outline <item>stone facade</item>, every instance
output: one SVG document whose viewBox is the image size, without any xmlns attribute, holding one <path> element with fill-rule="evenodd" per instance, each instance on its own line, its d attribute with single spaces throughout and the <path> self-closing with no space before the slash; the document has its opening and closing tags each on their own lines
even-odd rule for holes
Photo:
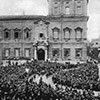
<svg viewBox="0 0 100 100">
<path fill-rule="evenodd" d="M 49 8 L 49 12 L 48 16 L 29 16 L 25 15 L 21 16 L 1 16 L 0 19 L 0 60 L 2 60 L 6 59 L 10 57 L 22 57 L 33 58 L 40 60 L 45 60 L 49 59 L 54 60 L 56 59 L 60 61 L 79 60 L 86 61 L 87 55 L 87 42 L 86 44 L 87 38 L 87 23 L 88 19 L 87 12 L 87 8 L 88 0 L 48 0 Z"/>
</svg>

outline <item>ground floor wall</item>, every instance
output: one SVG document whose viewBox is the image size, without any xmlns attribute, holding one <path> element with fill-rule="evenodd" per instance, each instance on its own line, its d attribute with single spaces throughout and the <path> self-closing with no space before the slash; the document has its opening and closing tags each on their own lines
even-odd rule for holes
<svg viewBox="0 0 100 100">
<path fill-rule="evenodd" d="M 44 57 L 43 60 L 47 60 L 48 59 L 52 60 L 52 61 L 56 59 L 56 60 L 61 61 L 76 61 L 74 60 L 86 61 L 87 59 L 87 47 L 85 43 L 50 43 L 48 46 L 44 45 L 35 45 L 34 47 L 33 43 L 0 43 L 0 59 L 1 61 L 6 59 L 8 57 L 29 57 L 30 59 L 33 58 L 42 60 L 42 57 L 39 58 L 39 56 L 43 56 Z"/>
</svg>

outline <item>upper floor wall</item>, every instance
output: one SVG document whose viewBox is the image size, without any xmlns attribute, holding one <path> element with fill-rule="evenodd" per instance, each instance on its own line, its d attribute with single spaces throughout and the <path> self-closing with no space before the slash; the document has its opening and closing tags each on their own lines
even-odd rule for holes
<svg viewBox="0 0 100 100">
<path fill-rule="evenodd" d="M 87 8 L 88 0 L 48 0 L 49 6 L 49 15 L 52 16 L 61 16 L 62 15 L 67 17 L 68 16 L 87 16 Z"/>
<path fill-rule="evenodd" d="M 21 21 L 19 20 L 5 21 L 1 21 L 0 24 L 0 42 L 30 42 L 43 41 L 48 40 L 50 42 L 69 42 L 74 41 L 78 42 L 83 41 L 87 39 L 87 21 L 83 19 L 79 20 L 79 19 L 76 20 L 72 18 L 72 21 L 71 19 L 69 20 L 67 19 L 66 21 L 50 20 L 52 21 L 43 20 L 37 19 L 39 20 L 25 20 Z"/>
</svg>

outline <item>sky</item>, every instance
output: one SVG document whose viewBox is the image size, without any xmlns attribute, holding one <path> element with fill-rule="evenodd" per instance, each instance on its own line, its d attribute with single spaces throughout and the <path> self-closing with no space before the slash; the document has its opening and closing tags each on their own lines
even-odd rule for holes
<svg viewBox="0 0 100 100">
<path fill-rule="evenodd" d="M 48 5 L 47 0 L 0 0 L 0 15 L 23 15 L 21 14 L 30 15 L 47 15 L 48 13 Z M 88 8 L 88 12 L 89 20 L 87 24 L 88 26 L 87 36 L 88 40 L 94 39 L 99 37 L 100 33 L 100 0 L 89 0 Z"/>
</svg>

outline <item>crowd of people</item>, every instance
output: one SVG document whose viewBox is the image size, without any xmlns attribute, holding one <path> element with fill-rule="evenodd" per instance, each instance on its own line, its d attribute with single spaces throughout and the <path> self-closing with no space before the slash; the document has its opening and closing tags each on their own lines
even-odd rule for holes
<svg viewBox="0 0 100 100">
<path fill-rule="evenodd" d="M 79 64 L 75 65 L 75 66 L 68 63 L 64 64 L 62 64 L 55 62 L 51 62 L 45 61 L 47 62 L 40 62 L 35 60 L 33 61 L 28 61 L 25 63 L 20 65 L 19 66 L 17 62 L 16 64 L 11 64 L 9 60 L 8 64 L 9 62 L 8 66 L 0 66 L 0 99 L 3 100 L 99 100 L 100 98 L 99 96 L 97 97 L 94 96 L 93 89 L 93 84 L 97 84 L 98 85 L 95 85 L 99 87 L 98 74 L 98 69 L 96 65 L 97 64 L 89 64 L 91 63 L 85 64 Z M 29 82 L 28 80 L 29 78 L 32 74 L 45 75 L 48 77 L 51 75 L 54 77 L 52 78 L 56 88 L 55 89 L 49 85 L 44 82 L 43 82 L 42 78 L 40 79 L 38 84 L 30 80 Z M 72 66 L 74 67 L 71 69 L 69 69 L 71 65 Z M 82 89 L 82 93 L 80 90 L 78 89 Z"/>
<path fill-rule="evenodd" d="M 96 91 L 100 91 L 100 87 L 99 83 L 100 85 L 100 80 L 97 79 L 99 79 L 99 75 L 98 66 L 96 64 L 88 63 L 86 64 L 84 64 L 80 66 L 80 67 L 76 69 L 72 69 L 65 71 L 60 71 L 53 76 L 53 79 L 54 83 L 58 83 L 64 85 L 72 86 L 73 87 L 77 87 L 79 89 L 83 89 L 83 88 L 87 89 L 91 89 Z"/>
</svg>

